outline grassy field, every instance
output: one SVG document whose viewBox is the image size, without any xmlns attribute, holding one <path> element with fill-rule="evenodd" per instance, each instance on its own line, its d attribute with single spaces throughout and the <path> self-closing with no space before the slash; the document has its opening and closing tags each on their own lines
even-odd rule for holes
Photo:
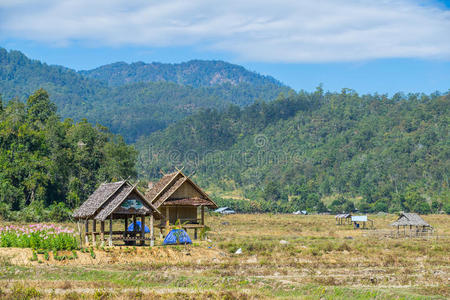
<svg viewBox="0 0 450 300">
<path fill-rule="evenodd" d="M 31 261 L 32 249 L 0 248 L 0 298 L 13 299 L 49 298 L 64 299 L 221 299 L 388 299 L 448 299 L 450 295 L 450 217 L 445 215 L 430 215 L 423 218 L 437 229 L 437 236 L 430 239 L 393 239 L 380 237 L 375 230 L 355 230 L 348 226 L 335 226 L 334 216 L 303 216 L 263 214 L 252 215 L 208 216 L 206 221 L 212 228 L 208 241 L 196 241 L 194 245 L 163 247 L 159 238 L 155 247 L 117 247 L 93 250 L 95 254 L 78 252 L 78 258 L 71 260 L 55 261 L 52 256 L 47 260 L 39 253 L 37 261 Z M 394 215 L 371 216 L 377 229 L 389 229 L 388 224 L 396 219 Z M 240 247 L 243 254 L 234 254 Z M 75 224 L 64 224 L 75 228 Z"/>
</svg>

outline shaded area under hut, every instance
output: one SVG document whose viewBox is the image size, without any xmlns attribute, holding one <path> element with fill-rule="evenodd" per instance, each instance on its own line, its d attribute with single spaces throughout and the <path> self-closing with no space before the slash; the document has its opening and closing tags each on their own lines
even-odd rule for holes
<svg viewBox="0 0 450 300">
<path fill-rule="evenodd" d="M 431 236 L 434 230 L 432 226 L 425 221 L 422 217 L 415 213 L 400 213 L 399 218 L 394 222 L 390 225 L 397 228 L 395 236 L 398 237 L 424 237 Z"/>
<path fill-rule="evenodd" d="M 171 225 L 179 224 L 185 230 L 194 229 L 194 238 L 197 238 L 197 230 L 205 228 L 205 207 L 216 210 L 217 206 L 212 199 L 187 176 L 179 170 L 176 172 L 164 175 L 145 195 L 149 200 L 161 213 L 162 217 L 156 217 L 161 221 L 157 226 L 162 234 L 166 235 L 170 229 Z"/>
<path fill-rule="evenodd" d="M 155 217 L 161 218 L 160 212 L 137 190 L 136 186 L 131 184 L 127 180 L 117 182 L 101 184 L 93 194 L 73 213 L 73 217 L 79 221 L 84 222 L 85 230 L 84 234 L 85 243 L 89 245 L 89 237 L 91 236 L 92 245 L 96 246 L 97 236 L 100 236 L 100 243 L 104 245 L 106 232 L 108 236 L 109 247 L 113 245 L 113 240 L 121 240 L 127 243 L 135 243 L 139 241 L 141 245 L 145 245 L 146 240 L 150 240 L 150 245 L 154 245 L 154 235 L 153 226 Z M 113 231 L 113 220 L 124 220 L 124 231 Z M 145 218 L 149 216 L 149 222 L 150 234 L 146 237 L 145 226 Z M 128 224 L 130 220 L 133 224 L 133 231 L 128 231 Z M 136 226 L 136 219 L 140 217 L 140 222 L 141 226 Z M 105 232 L 105 221 L 108 221 L 109 229 Z M 97 232 L 97 221 L 100 222 L 100 230 Z"/>
</svg>

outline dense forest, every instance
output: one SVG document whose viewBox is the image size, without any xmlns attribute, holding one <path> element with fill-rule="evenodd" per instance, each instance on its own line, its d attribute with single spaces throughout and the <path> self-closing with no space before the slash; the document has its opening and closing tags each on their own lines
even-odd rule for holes
<svg viewBox="0 0 450 300">
<path fill-rule="evenodd" d="M 450 191 L 449 186 L 450 154 L 449 121 L 450 96 L 414 94 L 407 95 L 397 94 L 390 98 L 384 95 L 359 95 L 351 90 L 343 89 L 341 93 L 326 93 L 319 87 L 315 93 L 298 92 L 283 96 L 271 103 L 259 102 L 244 108 L 231 106 L 223 113 L 213 109 L 205 110 L 138 141 L 137 148 L 140 152 L 138 164 L 140 177 L 155 178 L 160 176 L 159 169 L 169 170 L 175 165 L 185 167 L 187 173 L 194 172 L 196 180 L 214 194 L 219 203 L 243 211 L 255 211 L 290 212 L 301 209 L 312 211 L 352 211 L 356 208 L 364 212 L 391 211 L 413 211 L 425 213 L 450 210 Z"/>
<path fill-rule="evenodd" d="M 425 213 L 444 211 L 450 213 L 449 172 L 450 168 L 449 109 L 450 95 L 433 94 L 359 95 L 354 91 L 344 88 L 341 93 L 324 92 L 321 86 L 314 92 L 296 92 L 270 77 L 257 74 L 238 66 L 219 61 L 194 61 L 178 64 L 115 63 L 92 70 L 78 72 L 64 67 L 48 65 L 28 58 L 19 51 L 8 51 L 0 47 L 0 91 L 4 102 L 0 107 L 0 215 L 5 218 L 33 220 L 49 218 L 64 218 L 70 210 L 86 198 L 100 182 L 126 177 L 156 180 L 161 176 L 160 171 L 172 171 L 175 166 L 181 167 L 211 193 L 218 203 L 246 212 L 290 212 L 304 209 L 315 212 L 337 212 L 357 210 L 364 212 L 396 212 L 401 210 Z M 128 144 L 135 144 L 137 151 Z"/>
<path fill-rule="evenodd" d="M 283 85 L 271 77 L 263 76 L 246 70 L 242 67 L 219 61 L 193 61 L 182 64 L 152 64 L 148 65 L 141 63 L 131 64 L 117 63 L 92 70 L 79 72 L 59 66 L 51 66 L 28 58 L 20 51 L 8 51 L 0 47 L 0 94 L 8 100 L 16 97 L 23 101 L 37 89 L 44 88 L 56 104 L 59 112 L 63 118 L 71 118 L 77 121 L 85 119 L 94 124 L 99 123 L 107 127 L 114 133 L 122 135 L 127 142 L 134 142 L 138 137 L 147 135 L 155 131 L 160 130 L 177 121 L 204 108 L 222 109 L 231 103 L 241 106 L 249 105 L 257 99 L 269 101 L 282 92 L 287 92 L 291 89 Z"/>
<path fill-rule="evenodd" d="M 10 100 L 6 106 L 0 101 L 0 217 L 7 219 L 17 219 L 23 221 L 62 220 L 67 218 L 72 208 L 76 207 L 90 195 L 100 182 L 136 176 L 135 164 L 137 154 L 133 147 L 126 144 L 121 137 L 109 133 L 106 128 L 99 125 L 93 126 L 85 120 L 75 123 L 69 118 L 62 122 L 56 112 L 56 105 L 50 101 L 48 93 L 41 88 L 30 96 L 24 103 L 16 99 Z"/>
</svg>

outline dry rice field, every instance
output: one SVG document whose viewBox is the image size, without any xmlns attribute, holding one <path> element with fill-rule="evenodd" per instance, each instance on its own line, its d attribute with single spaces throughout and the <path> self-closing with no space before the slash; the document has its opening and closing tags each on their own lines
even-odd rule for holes
<svg viewBox="0 0 450 300">
<path fill-rule="evenodd" d="M 52 256 L 47 262 L 40 253 L 37 261 L 31 261 L 32 249 L 0 248 L 0 298 L 10 299 L 242 299 L 450 299 L 450 215 L 430 215 L 423 218 L 437 229 L 437 235 L 429 239 L 394 239 L 382 237 L 377 230 L 388 230 L 390 222 L 396 219 L 396 215 L 368 216 L 374 220 L 376 230 L 355 230 L 350 226 L 336 226 L 333 216 L 312 215 L 308 216 L 267 214 L 249 215 L 239 215 L 207 216 L 207 223 L 212 228 L 207 241 L 195 241 L 191 246 L 160 246 L 163 240 L 157 239 L 155 247 L 128 247 L 94 248 L 95 258 L 89 253 L 78 252 L 78 258 L 74 260 L 55 261 Z M 240 247 L 243 254 L 234 254 Z M 64 224 L 75 228 L 76 224 Z"/>
</svg>

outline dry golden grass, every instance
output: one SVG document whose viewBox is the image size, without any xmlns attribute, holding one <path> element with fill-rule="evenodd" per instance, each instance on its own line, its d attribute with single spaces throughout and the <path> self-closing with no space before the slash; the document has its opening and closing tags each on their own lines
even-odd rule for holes
<svg viewBox="0 0 450 300">
<path fill-rule="evenodd" d="M 393 239 L 380 237 L 370 230 L 355 230 L 350 226 L 336 226 L 333 216 L 262 215 L 248 215 L 208 216 L 207 223 L 213 229 L 209 234 L 209 241 L 196 241 L 193 246 L 117 247 L 95 250 L 96 258 L 92 258 L 89 253 L 79 253 L 76 260 L 59 262 L 52 259 L 46 261 L 39 255 L 40 262 L 30 262 L 31 249 L 0 249 L 0 297 L 21 299 L 37 293 L 43 298 L 70 299 L 106 299 L 110 298 L 127 299 L 267 299 L 277 298 L 294 299 L 390 299 L 394 298 L 411 299 L 435 298 L 442 299 L 450 298 L 450 217 L 445 215 L 424 216 L 425 220 L 435 227 L 438 235 L 430 239 Z M 376 229 L 389 230 L 389 223 L 397 218 L 393 215 L 368 217 L 374 220 Z M 234 254 L 239 247 L 243 250 L 241 255 Z"/>
</svg>

